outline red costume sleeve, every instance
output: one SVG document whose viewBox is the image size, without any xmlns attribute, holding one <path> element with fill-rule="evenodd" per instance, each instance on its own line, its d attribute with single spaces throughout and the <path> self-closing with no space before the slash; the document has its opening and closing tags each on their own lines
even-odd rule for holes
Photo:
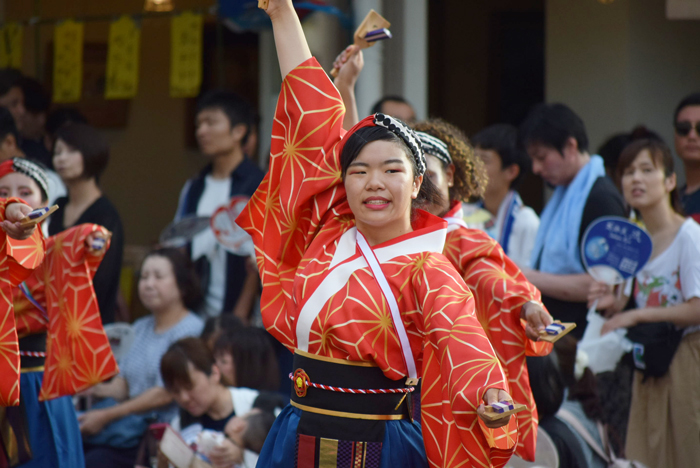
<svg viewBox="0 0 700 468">
<path fill-rule="evenodd" d="M 2 297 L 0 304 L 0 406 L 15 406 L 19 404 L 19 381 L 20 363 L 18 341 L 13 304 L 13 289 L 24 280 L 42 261 L 44 257 L 44 241 L 41 231 L 37 227 L 31 237 L 22 241 L 10 238 L 4 230 L 0 229 L 0 293 Z M 5 208 L 12 203 L 25 203 L 19 199 L 1 199 L 0 204 L 0 222 L 5 220 Z"/>
<path fill-rule="evenodd" d="M 516 454 L 527 460 L 534 460 L 538 420 L 536 407 L 530 386 L 525 357 L 546 355 L 551 352 L 552 347 L 551 343 L 531 341 L 525 334 L 525 322 L 520 319 L 521 308 L 526 302 L 533 301 L 541 303 L 541 295 L 538 289 L 529 282 L 512 260 L 507 257 L 498 243 L 481 231 L 461 228 L 448 233 L 445 254 L 462 274 L 465 282 L 475 296 L 477 316 L 488 336 L 507 375 L 512 396 L 515 402 L 525 404 L 528 410 L 517 413 L 519 428 L 519 439 Z"/>
<path fill-rule="evenodd" d="M 257 261 L 263 285 L 261 304 L 263 321 L 268 331 L 285 346 L 294 350 L 295 343 L 288 315 L 284 311 L 295 310 L 291 301 L 292 284 L 306 247 L 315 235 L 323 217 L 345 197 L 339 161 L 336 150 L 343 133 L 342 124 L 345 109 L 340 95 L 316 60 L 312 58 L 299 65 L 284 78 L 273 123 L 269 172 L 236 222 L 252 236 L 256 247 Z"/>
<path fill-rule="evenodd" d="M 483 400 L 484 393 L 490 388 L 509 389 L 505 376 L 492 347 L 474 313 L 474 299 L 445 257 L 425 254 L 431 268 L 425 273 L 421 272 L 413 276 L 413 287 L 418 297 L 423 297 L 422 310 L 425 334 L 421 404 L 421 422 L 426 450 L 431 466 L 459 466 L 468 461 L 473 466 L 502 466 L 511 456 L 517 441 L 517 423 L 513 417 L 508 425 L 498 429 L 489 429 L 480 423 L 476 410 Z"/>
<path fill-rule="evenodd" d="M 49 319 L 47 338 L 47 353 L 40 401 L 80 392 L 117 374 L 118 369 L 102 324 L 92 282 L 95 271 L 109 246 L 109 241 L 98 255 L 88 252 L 85 241 L 90 233 L 99 231 L 107 235 L 108 231 L 99 225 L 83 224 L 72 228 L 48 239 L 45 261 L 26 282 L 35 299 L 44 305 Z"/>
</svg>

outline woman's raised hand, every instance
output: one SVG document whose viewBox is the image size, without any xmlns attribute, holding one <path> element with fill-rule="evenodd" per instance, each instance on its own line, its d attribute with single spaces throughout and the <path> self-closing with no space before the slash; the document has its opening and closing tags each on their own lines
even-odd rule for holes
<svg viewBox="0 0 700 468">
<path fill-rule="evenodd" d="M 280 12 L 282 8 L 291 7 L 293 10 L 292 0 L 267 0 L 267 8 L 265 8 L 266 13 L 272 18 L 272 17 Z"/>
</svg>

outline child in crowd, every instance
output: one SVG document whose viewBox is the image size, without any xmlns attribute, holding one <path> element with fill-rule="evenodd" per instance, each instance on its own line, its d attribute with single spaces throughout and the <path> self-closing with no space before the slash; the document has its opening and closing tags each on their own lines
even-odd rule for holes
<svg viewBox="0 0 700 468">
<path fill-rule="evenodd" d="M 498 241 L 505 253 L 521 268 L 528 266 L 539 224 L 539 218 L 532 208 L 524 205 L 517 190 L 530 168 L 528 155 L 517 146 L 517 128 L 507 124 L 497 124 L 486 128 L 475 135 L 472 139 L 476 154 L 484 163 L 488 181 L 486 185 L 482 200 L 478 205 L 490 213 L 490 220 L 469 226 L 485 230 L 490 236 Z"/>
<path fill-rule="evenodd" d="M 276 401 L 274 396 L 261 396 L 257 390 L 239 387 L 228 387 L 222 382 L 221 373 L 204 341 L 197 338 L 186 338 L 172 344 L 161 360 L 161 373 L 166 388 L 180 407 L 179 415 L 172 421 L 172 427 L 182 432 L 183 437 L 187 443 L 194 442 L 203 430 L 225 433 L 230 437 L 225 439 L 207 455 L 214 467 L 230 467 L 233 463 L 254 466 L 253 459 L 257 459 L 255 453 L 259 453 L 266 436 L 275 419 L 274 411 L 267 410 L 271 406 L 281 408 L 283 402 Z M 246 454 L 249 449 L 254 453 Z"/>
<path fill-rule="evenodd" d="M 269 336 L 265 330 L 255 327 L 248 327 L 222 333 L 216 341 L 214 347 L 214 354 L 217 365 L 221 372 L 223 380 L 234 387 L 245 387 L 254 389 L 276 391 L 279 387 L 279 374 L 277 358 Z"/>
<path fill-rule="evenodd" d="M 215 317 L 211 317 L 206 320 L 202 333 L 200 337 L 207 345 L 210 351 L 213 352 L 215 343 L 221 335 L 223 333 L 237 330 L 244 327 L 243 323 L 238 317 L 231 314 L 223 314 Z"/>
</svg>

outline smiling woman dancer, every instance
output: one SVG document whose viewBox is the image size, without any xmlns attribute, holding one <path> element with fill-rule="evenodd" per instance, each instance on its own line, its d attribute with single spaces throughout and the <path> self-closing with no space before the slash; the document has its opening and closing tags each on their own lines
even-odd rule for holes
<svg viewBox="0 0 700 468">
<path fill-rule="evenodd" d="M 483 414 L 483 404 L 509 399 L 506 378 L 474 312 L 474 301 L 467 287 L 442 253 L 446 232 L 446 222 L 425 212 L 411 210 L 413 200 L 436 199 L 435 187 L 423 179 L 425 159 L 413 132 L 399 121 L 378 113 L 362 120 L 346 134 L 341 128 L 344 109 L 339 93 L 310 53 L 290 0 L 270 0 L 267 11 L 272 21 L 281 70 L 284 77 L 273 128 L 270 170 L 238 222 L 254 237 L 263 284 L 262 311 L 267 330 L 294 352 L 292 403 L 278 417 L 261 454 L 260 467 L 350 466 L 360 462 L 366 468 L 396 466 L 504 466 L 518 440 L 515 418 L 501 420 L 490 428 L 478 415 Z M 410 420 L 411 391 L 422 376 L 422 429 Z"/>
<path fill-rule="evenodd" d="M 535 455 L 538 416 L 530 386 L 525 357 L 546 355 L 552 350 L 551 343 L 537 342 L 539 331 L 553 321 L 542 305 L 540 292 L 526 278 L 497 242 L 482 231 L 468 228 L 462 219 L 462 202 L 482 194 L 486 184 L 484 167 L 474 154 L 463 133 L 448 122 L 437 119 L 418 123 L 414 127 L 426 156 L 427 166 L 426 175 L 440 191 L 443 202 L 425 207 L 429 212 L 446 220 L 448 224 L 444 254 L 456 268 L 475 297 L 476 313 L 494 347 L 509 380 L 512 395 L 517 402 L 526 404 L 527 410 L 517 414 L 519 433 L 516 454 L 526 460 L 534 461 Z"/>
</svg>

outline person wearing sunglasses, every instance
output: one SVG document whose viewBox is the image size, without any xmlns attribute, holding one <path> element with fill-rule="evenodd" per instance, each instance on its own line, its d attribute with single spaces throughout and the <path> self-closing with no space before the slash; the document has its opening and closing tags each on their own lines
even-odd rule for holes
<svg viewBox="0 0 700 468">
<path fill-rule="evenodd" d="M 675 146 L 677 154 L 684 163 L 686 180 L 686 185 L 680 191 L 682 204 L 686 215 L 692 217 L 700 223 L 700 91 L 685 97 L 677 106 L 674 116 L 674 131 Z"/>
</svg>

